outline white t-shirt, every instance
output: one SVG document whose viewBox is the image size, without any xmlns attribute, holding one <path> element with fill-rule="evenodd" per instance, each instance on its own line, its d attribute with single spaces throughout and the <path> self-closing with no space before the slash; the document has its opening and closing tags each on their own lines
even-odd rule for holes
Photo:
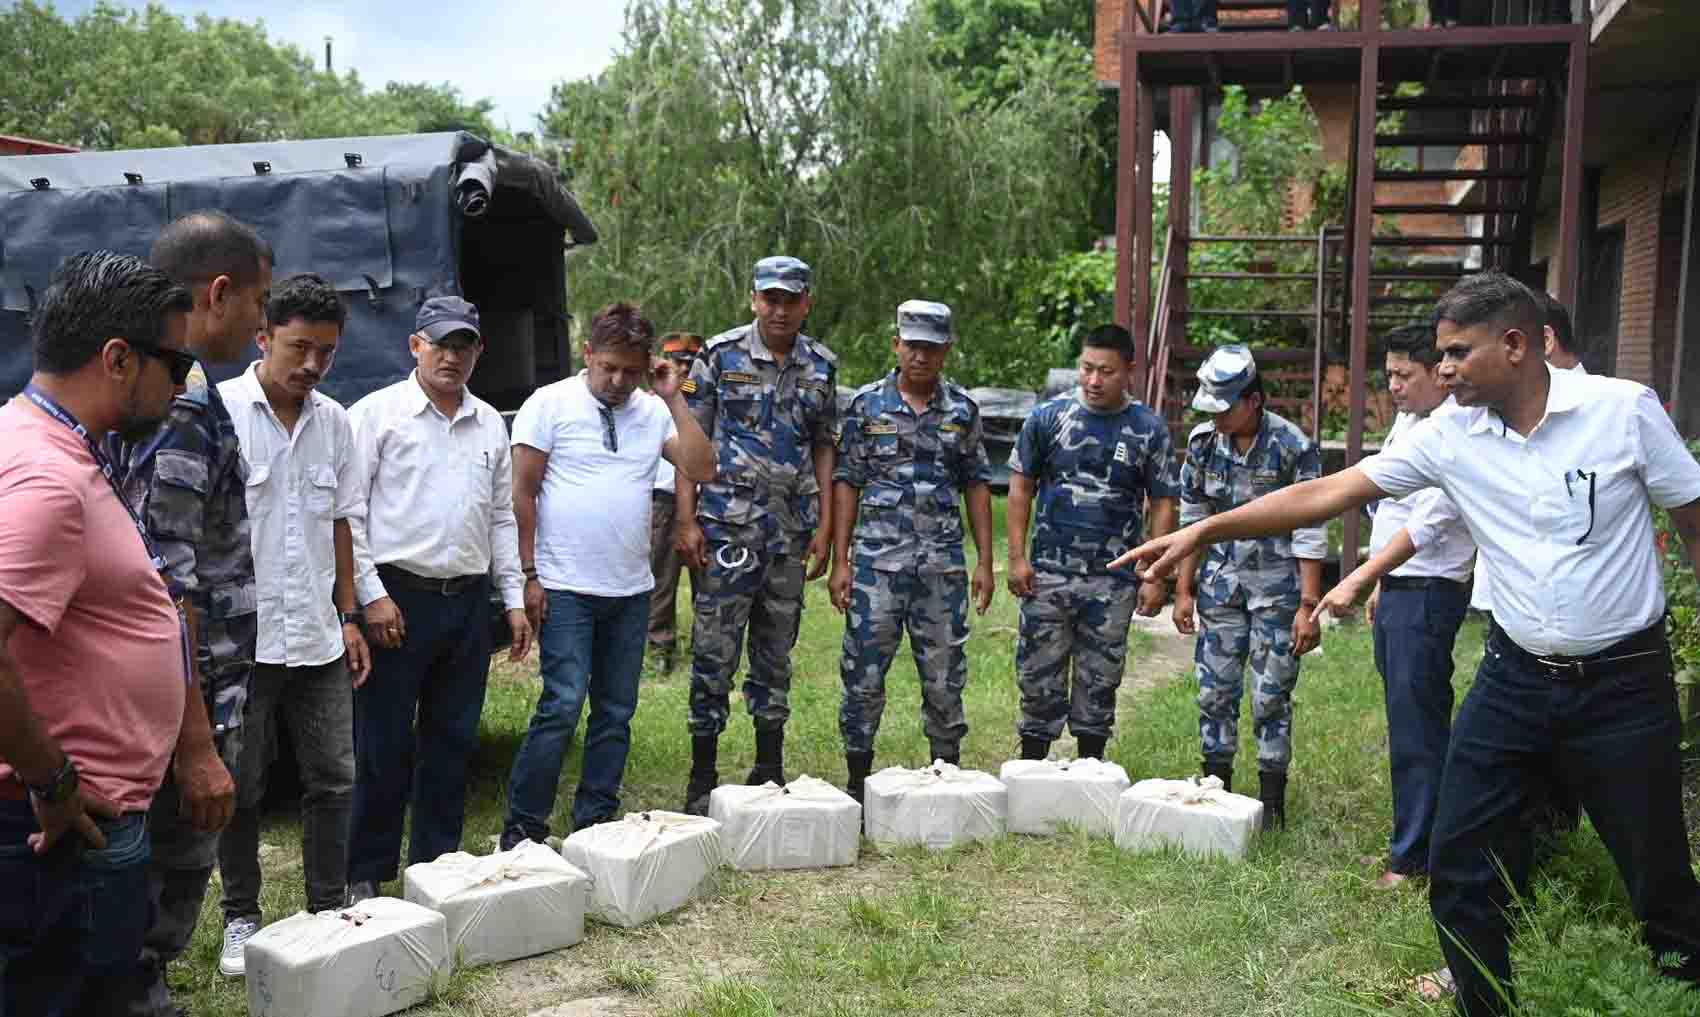
<svg viewBox="0 0 1700 1017">
<path fill-rule="evenodd" d="M 582 374 L 541 388 L 525 401 L 511 427 L 513 443 L 541 450 L 548 458 L 539 498 L 535 556 L 540 582 L 546 589 L 617 598 L 647 592 L 655 586 L 649 563 L 651 498 L 664 443 L 676 433 L 669 410 L 660 398 L 639 389 L 621 406 L 608 409 L 592 395 Z M 603 410 L 611 412 L 617 450 L 609 450 Z"/>
</svg>

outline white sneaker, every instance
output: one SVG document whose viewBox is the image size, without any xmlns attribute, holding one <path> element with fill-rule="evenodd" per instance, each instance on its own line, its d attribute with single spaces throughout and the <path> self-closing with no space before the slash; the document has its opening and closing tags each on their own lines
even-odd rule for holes
<svg viewBox="0 0 1700 1017">
<path fill-rule="evenodd" d="M 224 941 L 219 960 L 219 970 L 221 974 L 231 977 L 243 977 L 245 973 L 245 946 L 248 940 L 253 937 L 259 928 L 256 922 L 246 919 L 236 919 L 226 925 L 224 935 Z"/>
</svg>

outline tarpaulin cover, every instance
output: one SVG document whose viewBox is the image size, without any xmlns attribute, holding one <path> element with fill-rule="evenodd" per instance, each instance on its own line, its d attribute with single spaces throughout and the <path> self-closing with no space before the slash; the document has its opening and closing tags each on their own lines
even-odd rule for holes
<svg viewBox="0 0 1700 1017">
<path fill-rule="evenodd" d="M 1213 776 L 1198 780 L 1143 779 L 1121 795 L 1119 803 L 1115 842 L 1119 848 L 1132 851 L 1159 850 L 1173 845 L 1192 855 L 1242 858 L 1261 821 L 1263 806 L 1259 800 L 1225 791 L 1221 780 Z"/>
<path fill-rule="evenodd" d="M 867 778 L 864 787 L 865 832 L 870 840 L 884 844 L 921 844 L 931 849 L 942 849 L 971 841 L 998 837 L 1006 831 L 1007 792 L 1003 784 L 989 774 L 938 761 L 921 769 L 889 767 Z"/>
<path fill-rule="evenodd" d="M 457 966 L 470 966 L 511 960 L 568 947 L 583 939 L 584 919 L 591 888 L 591 878 L 547 846 L 526 840 L 508 851 L 480 857 L 461 851 L 444 854 L 433 862 L 410 865 L 405 872 L 405 899 L 442 913 L 447 922 L 448 945 Z"/>
<path fill-rule="evenodd" d="M 301 912 L 264 928 L 246 943 L 245 960 L 249 1017 L 380 1017 L 409 1007 L 427 998 L 434 981 L 448 977 L 451 967 L 444 916 L 417 904 L 393 898 L 372 898 L 353 907 L 314 914 Z"/>
<path fill-rule="evenodd" d="M 593 879 L 592 912 L 597 919 L 629 928 L 684 906 L 723 860 L 720 823 L 710 818 L 656 810 L 642 813 L 628 813 L 622 820 L 596 825 L 571 834 L 562 845 L 563 856 Z"/>
<path fill-rule="evenodd" d="M 1010 833 L 1047 835 L 1056 833 L 1059 823 L 1070 823 L 1090 833 L 1108 836 L 1114 833 L 1119 797 L 1132 784 L 1122 766 L 1095 759 L 1073 760 L 1014 760 L 1003 763 L 998 777 L 1008 790 L 1008 825 Z"/>
<path fill-rule="evenodd" d="M 711 793 L 709 816 L 722 824 L 721 837 L 729 864 L 741 870 L 821 868 L 852 865 L 858 860 L 862 807 L 845 792 L 820 779 L 803 775 L 782 787 L 770 782 L 760 786 L 722 785 Z"/>
</svg>

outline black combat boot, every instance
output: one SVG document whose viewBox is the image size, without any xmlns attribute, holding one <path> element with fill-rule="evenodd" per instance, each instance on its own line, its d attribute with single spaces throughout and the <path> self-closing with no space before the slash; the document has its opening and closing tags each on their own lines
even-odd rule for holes
<svg viewBox="0 0 1700 1017">
<path fill-rule="evenodd" d="M 954 765 L 960 765 L 960 753 L 959 744 L 935 743 L 930 744 L 931 761 L 937 761 Z"/>
<path fill-rule="evenodd" d="M 1076 735 L 1078 758 L 1102 760 L 1108 739 L 1107 736 L 1089 735 Z"/>
<path fill-rule="evenodd" d="M 1205 777 L 1216 776 L 1222 781 L 1224 791 L 1231 792 L 1233 771 L 1231 759 L 1213 759 L 1205 756 L 1202 763 L 1202 772 Z"/>
<path fill-rule="evenodd" d="M 1020 756 L 1021 760 L 1045 760 L 1049 753 L 1051 742 L 1044 739 L 1022 736 L 1021 741 Z"/>
<path fill-rule="evenodd" d="M 1260 799 L 1264 806 L 1262 830 L 1285 829 L 1285 815 L 1284 811 L 1287 780 L 1287 772 L 1262 770 L 1260 774 Z"/>
<path fill-rule="evenodd" d="M 864 781 L 871 771 L 873 760 L 873 752 L 846 752 L 848 776 L 846 791 L 855 801 L 862 804 L 864 791 Z"/>
<path fill-rule="evenodd" d="M 711 793 L 718 784 L 718 775 L 716 770 L 718 737 L 714 735 L 700 736 L 692 737 L 692 765 L 685 795 L 684 811 L 690 815 L 707 816 Z"/>
<path fill-rule="evenodd" d="M 756 761 L 745 782 L 749 785 L 762 785 L 770 781 L 782 787 L 787 781 L 783 771 L 783 749 L 784 733 L 783 728 L 757 729 L 755 733 L 756 751 Z"/>
</svg>

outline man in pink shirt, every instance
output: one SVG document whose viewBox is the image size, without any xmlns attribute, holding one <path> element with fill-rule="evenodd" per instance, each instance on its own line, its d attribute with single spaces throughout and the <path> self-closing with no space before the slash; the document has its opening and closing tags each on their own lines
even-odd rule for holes
<svg viewBox="0 0 1700 1017">
<path fill-rule="evenodd" d="M 183 349 L 191 297 L 164 274 L 133 257 L 99 252 L 75 255 L 60 266 L 34 315 L 34 373 L 23 395 L 0 407 L 0 625 L 0 914 L 0 1017 L 54 1017 L 103 1013 L 132 973 L 148 917 L 146 812 L 165 772 L 181 724 L 188 678 L 186 633 L 141 525 L 119 497 L 98 442 L 111 431 L 131 439 L 153 433 L 195 362 Z"/>
</svg>

